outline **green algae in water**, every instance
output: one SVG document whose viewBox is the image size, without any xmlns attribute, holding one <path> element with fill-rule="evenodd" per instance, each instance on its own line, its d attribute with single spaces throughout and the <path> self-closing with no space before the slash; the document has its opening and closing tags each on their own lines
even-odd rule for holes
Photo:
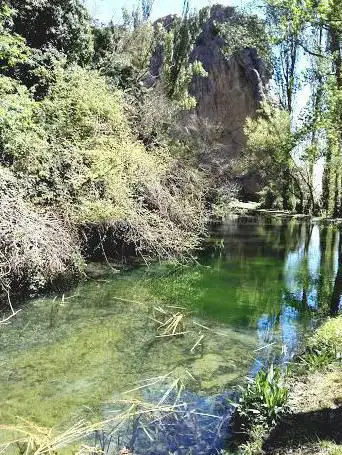
<svg viewBox="0 0 342 455">
<path fill-rule="evenodd" d="M 175 375 L 184 376 L 188 371 L 195 380 L 189 386 L 194 391 L 205 396 L 220 393 L 236 385 L 245 376 L 274 358 L 289 359 L 304 330 L 311 327 L 312 311 L 320 307 L 320 282 L 324 290 L 324 296 L 329 295 L 328 283 L 333 282 L 321 274 L 322 262 L 330 258 L 328 249 L 337 243 L 331 241 L 317 261 L 324 233 L 316 226 L 314 232 L 303 224 L 289 225 L 277 221 L 276 225 L 261 223 L 230 223 L 223 226 L 215 234 L 219 241 L 212 243 L 199 259 L 200 264 L 177 265 L 167 263 L 114 274 L 107 268 L 99 272 L 97 279 L 82 284 L 64 297 L 39 299 L 28 303 L 11 325 L 0 329 L 0 382 L 2 393 L 0 397 L 0 423 L 9 423 L 19 416 L 48 427 L 52 426 L 65 427 L 82 418 L 98 420 L 103 418 L 103 410 L 126 391 L 134 388 L 144 380 L 171 372 Z M 156 339 L 156 324 L 151 319 L 152 309 L 155 304 L 182 306 L 188 314 L 189 334 L 171 339 Z M 202 334 L 205 338 L 192 354 L 191 349 Z M 135 392 L 136 397 L 143 398 L 143 393 Z M 284 343 L 288 350 L 280 350 Z M 127 301 L 142 302 L 136 304 Z"/>
<path fill-rule="evenodd" d="M 1 334 L 0 341 L 2 350 L 1 361 L 4 366 L 1 370 L 0 377 L 3 393 L 0 400 L 0 419 L 4 424 L 13 421 L 15 416 L 20 416 L 44 426 L 66 426 L 80 418 L 101 419 L 102 407 L 121 393 L 135 387 L 139 381 L 174 371 L 181 376 L 186 368 L 196 380 L 196 388 L 206 391 L 219 391 L 248 371 L 249 358 L 241 365 L 241 355 L 251 351 L 258 343 L 253 333 L 243 336 L 231 329 L 221 328 L 221 334 L 207 333 L 202 343 L 203 347 L 200 353 L 190 353 L 201 329 L 193 325 L 190 317 L 191 332 L 185 336 L 177 339 L 167 340 L 156 339 L 156 327 L 150 316 L 151 307 L 147 298 L 145 306 L 117 301 L 114 297 L 123 293 L 122 286 L 131 283 L 124 278 L 100 283 L 87 283 L 78 289 L 79 294 L 70 299 L 54 301 L 46 299 L 35 302 L 28 306 L 17 321 Z M 133 300 L 137 294 L 147 296 L 146 290 L 130 286 L 130 290 L 124 294 Z M 56 305 L 61 305 L 52 328 L 49 317 L 51 309 Z M 212 350 L 220 351 L 215 363 L 209 360 Z M 13 345 L 6 348 L 10 340 Z"/>
</svg>

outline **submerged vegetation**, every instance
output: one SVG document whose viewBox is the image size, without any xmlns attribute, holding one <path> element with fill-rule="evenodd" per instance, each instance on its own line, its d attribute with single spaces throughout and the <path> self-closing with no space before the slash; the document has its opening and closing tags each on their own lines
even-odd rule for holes
<svg viewBox="0 0 342 455">
<path fill-rule="evenodd" d="M 22 417 L 39 427 L 53 428 L 51 435 L 56 437 L 80 421 L 86 421 L 88 426 L 110 419 L 129 408 L 135 399 L 139 409 L 152 410 L 140 418 L 132 416 L 113 435 L 115 442 L 120 435 L 119 450 L 125 445 L 135 453 L 149 453 L 158 445 L 161 455 L 167 455 L 172 448 L 183 445 L 197 453 L 224 443 L 232 410 L 231 402 L 239 401 L 233 392 L 237 384 L 249 386 L 244 377 L 253 377 L 261 367 L 265 373 L 269 364 L 290 360 L 304 332 L 310 329 L 315 314 L 330 309 L 325 304 L 329 294 L 325 293 L 320 301 L 321 283 L 310 281 L 315 261 L 314 251 L 316 226 L 304 257 L 297 255 L 307 234 L 301 223 L 270 219 L 266 224 L 245 219 L 217 228 L 225 241 L 212 243 L 198 264 L 153 264 L 122 273 L 97 264 L 88 267 L 88 275 L 94 277 L 63 295 L 47 297 L 32 301 L 0 333 L 0 384 L 2 391 L 0 399 L 0 423 L 11 427 L 16 426 L 28 428 L 17 416 Z M 278 388 L 272 380 L 269 392 L 264 372 L 253 398 L 255 409 L 260 409 L 263 414 L 252 413 L 249 418 L 260 418 L 263 427 L 274 402 L 278 416 L 279 404 L 269 399 Z M 110 439 L 115 423 L 99 430 L 96 445 L 93 432 L 83 441 L 75 442 L 75 453 L 80 445 L 103 447 Z M 164 412 L 180 395 L 173 415 L 163 412 L 157 404 L 163 399 Z M 305 288 L 307 296 L 316 295 L 316 312 L 309 310 L 313 300 L 303 298 L 299 291 Z M 254 447 L 263 429 L 258 425 L 252 427 Z M 334 227 L 330 226 L 327 231 L 321 230 L 322 249 Z M 298 260 L 289 268 L 285 264 L 294 257 Z M 69 455 L 71 448 L 58 450 Z M 328 258 L 322 257 L 322 268 Z M 287 344 L 288 351 L 283 350 L 283 343 Z M 6 441 L 12 436 L 6 432 Z M 132 443 L 132 434 L 138 436 Z M 278 386 L 283 386 L 281 377 Z"/>
<path fill-rule="evenodd" d="M 341 403 L 342 318 L 339 314 L 342 284 L 342 238 L 336 227 L 290 222 L 284 227 L 280 219 L 253 226 L 246 218 L 247 242 L 221 234 L 208 249 L 209 265 L 180 263 L 179 259 L 191 258 L 207 232 L 208 221 L 213 213 L 226 215 L 232 196 L 250 194 L 267 208 L 331 217 L 342 216 L 341 130 L 342 92 L 342 36 L 340 0 L 262 0 L 263 17 L 216 5 L 192 12 L 189 0 L 184 0 L 183 16 L 151 21 L 152 0 L 143 0 L 131 11 L 124 10 L 120 23 L 99 24 L 91 18 L 81 0 L 5 0 L 0 3 L 0 299 L 11 312 L 0 319 L 0 452 L 19 455 L 131 453 L 137 446 L 145 450 L 156 440 L 161 454 L 175 453 L 183 445 L 197 455 L 221 448 L 231 422 L 234 431 L 247 437 L 236 453 L 248 455 L 286 453 L 286 447 L 276 448 L 289 417 L 295 424 L 310 421 L 309 430 L 298 436 L 298 448 L 318 421 L 333 409 L 331 420 L 339 422 Z M 229 83 L 233 92 L 249 91 L 232 131 L 200 114 L 195 86 L 209 87 L 215 78 L 221 83 L 217 69 L 238 74 Z M 80 294 L 37 300 L 14 319 L 19 310 L 12 302 L 17 295 L 33 296 L 54 286 L 58 289 L 87 274 L 89 260 L 105 261 L 111 275 L 88 280 Z M 302 332 L 314 325 L 313 314 L 318 318 L 331 316 L 309 339 L 296 374 L 286 376 L 284 365 L 292 360 Z M 123 276 L 114 261 L 128 262 L 137 256 L 141 263 L 170 259 L 145 272 L 137 269 Z M 197 58 L 209 28 L 213 47 L 203 48 L 223 63 L 213 71 Z M 325 429 L 325 453 L 339 453 L 340 430 L 332 433 Z M 304 386 L 305 380 L 325 396 L 329 412 L 318 406 L 316 396 Z M 247 174 L 257 181 L 252 192 L 239 191 Z M 310 87 L 304 114 L 300 113 L 301 86 Z M 266 86 L 272 71 L 277 100 L 271 100 Z M 231 159 L 225 149 L 227 138 L 241 154 Z M 321 165 L 322 191 L 317 190 L 316 168 Z M 293 399 L 298 390 L 308 401 Z M 241 384 L 235 396 L 230 387 Z M 230 235 L 239 229 L 232 222 Z"/>
</svg>

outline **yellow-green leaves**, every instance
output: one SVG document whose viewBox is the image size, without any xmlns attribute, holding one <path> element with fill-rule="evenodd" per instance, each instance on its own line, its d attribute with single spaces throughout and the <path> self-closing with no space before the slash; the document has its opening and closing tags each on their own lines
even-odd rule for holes
<svg viewBox="0 0 342 455">
<path fill-rule="evenodd" d="M 0 6 L 0 59 L 3 68 L 9 68 L 25 61 L 29 56 L 31 52 L 27 46 L 24 38 L 16 34 L 10 33 L 10 25 L 14 11 L 6 4 Z"/>
</svg>

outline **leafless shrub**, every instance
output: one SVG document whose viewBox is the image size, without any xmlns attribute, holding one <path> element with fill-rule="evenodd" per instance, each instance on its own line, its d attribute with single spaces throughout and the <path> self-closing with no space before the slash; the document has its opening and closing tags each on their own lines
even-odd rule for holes
<svg viewBox="0 0 342 455">
<path fill-rule="evenodd" d="M 56 216 L 38 211 L 33 205 L 25 201 L 22 195 L 16 187 L 15 179 L 11 178 L 8 172 L 0 169 L 2 184 L 0 188 L 0 285 L 2 292 L 7 293 L 13 287 L 19 290 L 27 290 L 33 293 L 51 283 L 63 277 L 69 277 L 81 269 L 81 261 L 77 238 L 74 233 L 72 228 L 68 227 Z"/>
</svg>

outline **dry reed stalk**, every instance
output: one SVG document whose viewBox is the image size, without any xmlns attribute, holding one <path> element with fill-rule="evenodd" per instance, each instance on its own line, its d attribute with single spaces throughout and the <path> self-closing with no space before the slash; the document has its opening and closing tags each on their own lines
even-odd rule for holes
<svg viewBox="0 0 342 455">
<path fill-rule="evenodd" d="M 24 423 L 21 425 L 0 425 L 0 430 L 18 436 L 12 440 L 0 445 L 0 448 L 20 445 L 23 455 L 55 455 L 58 449 L 60 449 L 69 445 L 92 433 L 93 429 L 86 422 L 81 421 L 65 431 L 56 435 L 52 429 L 48 429 L 37 425 L 24 419 L 19 419 Z"/>
<path fill-rule="evenodd" d="M 154 309 L 160 316 L 151 318 L 153 320 L 158 324 L 157 330 L 158 332 L 157 338 L 178 336 L 183 335 L 188 332 L 184 331 L 185 323 L 185 319 L 186 315 L 180 312 L 174 313 L 168 311 L 161 307 L 155 306 Z"/>
<path fill-rule="evenodd" d="M 197 346 L 199 346 L 204 338 L 204 335 L 201 335 L 192 348 L 191 348 L 190 352 L 193 353 Z"/>
</svg>

